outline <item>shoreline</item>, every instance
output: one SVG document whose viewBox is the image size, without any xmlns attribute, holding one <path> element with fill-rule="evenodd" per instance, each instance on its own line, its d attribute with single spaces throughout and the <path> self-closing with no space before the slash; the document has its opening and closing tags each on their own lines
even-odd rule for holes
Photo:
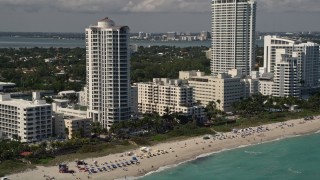
<svg viewBox="0 0 320 180">
<path fill-rule="evenodd" d="M 228 151 L 230 151 L 247 147 L 263 144 L 279 141 L 292 138 L 304 136 L 308 136 L 320 133 L 319 131 L 316 131 L 308 133 L 295 135 L 286 136 L 272 140 L 259 143 L 244 145 L 240 145 L 240 146 L 228 149 L 223 149 L 218 151 L 207 153 L 201 154 L 196 157 L 176 164 L 172 164 L 161 167 L 158 169 L 154 171 L 151 171 L 142 176 L 136 177 L 127 177 L 128 180 L 128 178 L 131 180 L 137 180 L 153 174 L 156 173 L 164 171 L 170 168 L 174 168 L 179 166 L 196 160 L 202 158 L 208 157 L 213 155 L 216 154 Z M 122 180 L 125 178 L 119 178 L 117 179 L 113 179 L 116 180 Z"/>
<path fill-rule="evenodd" d="M 108 172 L 104 171 L 90 174 L 78 171 L 75 166 L 75 162 L 69 162 L 68 165 L 70 169 L 75 170 L 75 174 L 70 174 L 58 173 L 58 166 L 45 167 L 41 166 L 37 166 L 37 169 L 7 176 L 10 179 L 48 179 L 48 177 L 53 177 L 56 179 L 118 179 L 140 179 L 151 174 L 165 170 L 201 158 L 225 151 L 251 146 L 303 135 L 310 135 L 314 133 L 319 133 L 320 127 L 320 117 L 317 117 L 313 120 L 306 121 L 302 119 L 298 119 L 264 125 L 263 126 L 247 128 L 236 132 L 230 132 L 221 134 L 206 140 L 201 137 L 190 138 L 185 140 L 162 143 L 149 147 L 152 149 L 151 153 L 153 157 L 147 156 L 148 153 L 143 154 L 140 149 L 136 149 L 131 151 L 136 155 L 140 163 L 139 165 L 132 164 L 125 167 L 119 167 L 116 169 Z M 119 153 L 102 157 L 85 159 L 85 161 L 95 169 L 106 167 L 107 163 L 124 162 L 129 161 L 133 156 L 128 156 L 124 153 Z M 92 165 L 94 161 L 97 161 L 98 166 Z M 138 155 L 143 155 L 142 158 Z"/>
</svg>

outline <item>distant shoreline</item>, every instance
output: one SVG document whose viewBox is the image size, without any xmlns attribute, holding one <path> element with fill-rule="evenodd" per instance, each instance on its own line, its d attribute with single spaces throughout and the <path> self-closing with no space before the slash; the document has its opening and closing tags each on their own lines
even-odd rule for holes
<svg viewBox="0 0 320 180">
<path fill-rule="evenodd" d="M 11 37 L 5 36 L 0 36 L 0 48 L 33 48 L 37 47 L 42 48 L 51 48 L 49 47 L 58 48 L 85 48 L 85 40 L 80 38 L 64 38 L 42 37 L 26 37 L 20 36 L 22 37 L 9 36 Z M 187 47 L 198 47 L 202 46 L 211 47 L 211 40 L 203 41 L 164 41 L 134 40 L 130 40 L 130 44 L 137 44 L 138 46 L 142 46 L 146 47 L 151 46 L 166 46 Z M 257 40 L 256 44 L 260 47 L 263 47 L 263 41 Z"/>
<path fill-rule="evenodd" d="M 90 175 L 91 179 L 116 179 L 125 177 L 128 179 L 138 179 L 146 175 L 163 170 L 167 167 L 171 167 L 194 160 L 200 157 L 206 156 L 223 151 L 272 141 L 299 135 L 311 134 L 320 130 L 320 119 L 318 116 L 315 120 L 309 121 L 305 121 L 301 119 L 292 120 L 281 123 L 268 124 L 263 126 L 264 131 L 258 133 L 256 132 L 243 137 L 241 133 L 236 134 L 232 132 L 226 133 L 221 136 L 221 140 L 217 139 L 204 140 L 203 137 L 190 138 L 185 140 L 158 144 L 151 147 L 153 154 L 155 150 L 164 150 L 169 152 L 167 153 L 158 153 L 159 155 L 155 154 L 156 156 L 148 158 L 144 156 L 142 160 L 139 156 L 140 165 L 133 165 L 127 166 L 125 171 L 121 168 L 108 172 L 100 172 Z M 43 179 L 43 174 L 58 179 L 77 179 L 75 178 L 87 179 L 87 173 L 81 172 L 77 172 L 73 175 L 69 174 L 59 174 L 57 166 L 47 167 L 38 166 L 36 170 L 15 174 L 8 176 L 11 179 Z M 98 161 L 99 167 L 107 166 L 100 164 L 105 162 L 112 163 L 116 160 L 123 159 L 129 160 L 132 158 L 122 153 L 96 158 L 91 158 L 84 160 L 89 164 L 93 164 L 93 161 Z M 138 156 L 142 154 L 139 148 L 131 151 Z M 76 170 L 74 161 L 69 163 L 69 168 Z M 246 130 L 245 134 L 252 131 Z M 253 131 L 258 127 L 252 127 Z"/>
</svg>

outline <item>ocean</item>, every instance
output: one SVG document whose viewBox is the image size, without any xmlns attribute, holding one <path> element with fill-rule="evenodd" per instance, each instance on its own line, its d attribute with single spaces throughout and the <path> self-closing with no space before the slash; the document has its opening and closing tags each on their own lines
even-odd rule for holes
<svg viewBox="0 0 320 180">
<path fill-rule="evenodd" d="M 272 180 L 320 180 L 320 174 L 319 166 L 320 162 L 320 134 L 312 134 L 314 135 L 301 136 L 284 139 L 256 145 L 230 150 L 224 151 L 196 159 L 179 165 L 175 167 L 168 167 L 161 171 L 153 173 L 140 179 L 143 180 L 218 180 Z"/>
<path fill-rule="evenodd" d="M 0 39 L 0 48 L 31 48 L 35 47 L 44 48 L 48 48 L 52 47 L 57 48 L 61 47 L 64 48 L 74 48 L 78 47 L 83 48 L 85 47 L 85 40 L 79 39 L 67 39 L 45 38 L 38 38 L 16 37 L 11 37 L 1 36 Z M 139 46 L 145 46 L 143 47 L 152 46 L 169 46 L 184 47 L 199 46 L 203 46 L 210 47 L 211 45 L 211 41 L 146 41 L 130 40 L 130 44 L 136 44 Z M 263 47 L 263 41 L 259 40 L 257 40 L 257 45 L 261 47 Z"/>
</svg>

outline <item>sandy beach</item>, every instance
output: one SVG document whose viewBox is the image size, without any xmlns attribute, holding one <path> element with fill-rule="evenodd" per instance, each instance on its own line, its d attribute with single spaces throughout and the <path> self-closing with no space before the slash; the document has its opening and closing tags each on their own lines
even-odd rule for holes
<svg viewBox="0 0 320 180">
<path fill-rule="evenodd" d="M 171 142 L 158 144 L 145 149 L 145 153 L 141 152 L 141 147 L 132 151 L 131 151 L 134 155 L 128 157 L 128 153 L 114 154 L 102 157 L 83 160 L 88 164 L 87 168 L 97 171 L 96 173 L 91 173 L 85 172 L 76 167 L 76 162 L 68 162 L 69 169 L 75 171 L 73 174 L 69 173 L 59 173 L 58 166 L 46 167 L 38 166 L 37 169 L 32 170 L 17 174 L 6 176 L 10 179 L 15 180 L 24 180 L 67 179 L 105 179 L 137 179 L 137 177 L 143 176 L 149 172 L 155 171 L 162 167 L 177 164 L 197 157 L 204 154 L 217 152 L 223 150 L 236 148 L 240 146 L 244 146 L 254 144 L 261 143 L 278 139 L 292 136 L 312 133 L 320 130 L 320 117 L 315 117 L 315 119 L 306 121 L 302 119 L 291 120 L 282 123 L 278 123 L 243 129 L 238 129 L 231 132 L 216 135 L 205 140 L 203 136 L 189 139 L 177 142 Z M 131 162 L 133 156 L 137 157 L 139 163 Z M 119 164 L 123 167 L 112 168 L 112 164 L 116 165 Z M 80 166 L 84 170 L 84 166 Z"/>
</svg>

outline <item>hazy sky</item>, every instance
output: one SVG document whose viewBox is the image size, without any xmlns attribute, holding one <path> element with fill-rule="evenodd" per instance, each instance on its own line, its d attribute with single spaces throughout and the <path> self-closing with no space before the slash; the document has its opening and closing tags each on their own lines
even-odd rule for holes
<svg viewBox="0 0 320 180">
<path fill-rule="evenodd" d="M 83 32 L 85 27 L 95 23 L 100 19 L 107 16 L 114 20 L 118 25 L 127 25 L 131 28 L 131 32 L 137 32 L 141 31 L 148 32 L 165 32 L 169 31 L 196 32 L 204 30 L 210 31 L 211 17 L 211 0 L 0 0 L 0 31 L 33 32 Z M 258 0 L 257 19 L 257 31 L 320 31 L 320 25 L 319 21 L 320 15 L 320 0 Z"/>
</svg>

